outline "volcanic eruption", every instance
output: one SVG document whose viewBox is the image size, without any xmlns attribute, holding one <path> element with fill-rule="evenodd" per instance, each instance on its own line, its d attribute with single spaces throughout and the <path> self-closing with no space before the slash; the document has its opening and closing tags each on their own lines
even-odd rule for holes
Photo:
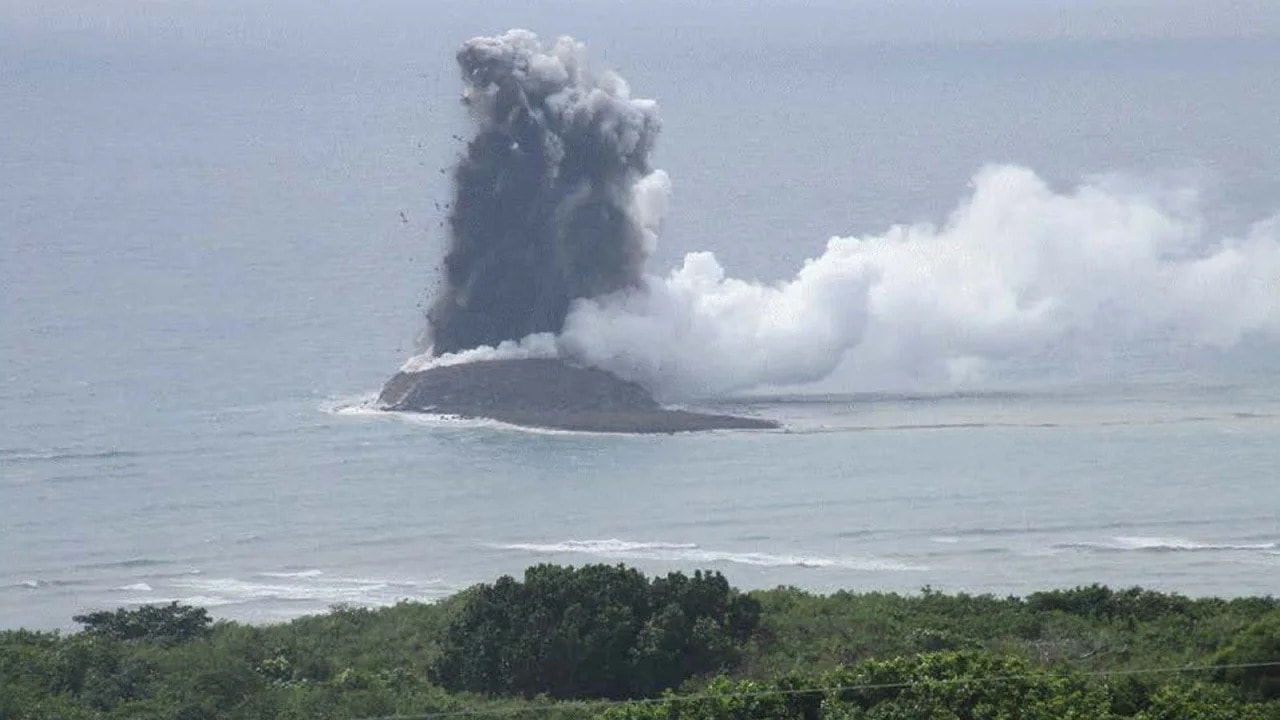
<svg viewBox="0 0 1280 720">
<path fill-rule="evenodd" d="M 650 157 L 660 126 L 655 102 L 632 97 L 625 81 L 613 72 L 591 73 L 581 44 L 563 37 L 546 47 L 529 31 L 513 30 L 501 36 L 474 38 L 456 53 L 464 85 L 463 100 L 477 128 L 453 174 L 454 196 L 449 219 L 450 243 L 443 264 L 443 288 L 427 312 L 431 347 L 425 367 L 407 367 L 384 387 L 379 403 L 390 409 L 426 411 L 577 430 L 660 432 L 721 428 L 775 427 L 769 421 L 663 410 L 641 386 L 605 372 L 546 357 L 557 354 L 551 348 L 524 359 L 466 363 L 447 361 L 535 336 L 560 334 L 572 302 L 640 287 L 644 261 L 654 245 L 659 202 L 667 187 L 666 174 L 651 167 Z"/>
</svg>

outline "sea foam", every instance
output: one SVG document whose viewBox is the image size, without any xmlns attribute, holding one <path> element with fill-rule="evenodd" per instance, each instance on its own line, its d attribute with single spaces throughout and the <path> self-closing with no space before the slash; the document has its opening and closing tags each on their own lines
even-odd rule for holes
<svg viewBox="0 0 1280 720">
<path fill-rule="evenodd" d="M 520 551 L 542 554 L 581 554 L 620 560 L 653 560 L 680 563 L 722 563 L 766 567 L 830 568 L 861 571 L 919 571 L 927 569 L 917 565 L 877 558 L 852 557 L 786 553 L 746 552 L 708 549 L 692 543 L 660 542 L 637 542 L 612 538 L 597 540 L 570 540 L 548 543 L 519 543 L 489 544 L 492 549 Z"/>
<path fill-rule="evenodd" d="M 1254 543 L 1200 542 L 1179 538 L 1165 537 L 1117 536 L 1105 541 L 1086 541 L 1058 543 L 1055 547 L 1061 549 L 1100 552 L 1241 552 L 1274 550 L 1280 547 L 1277 542 Z"/>
</svg>

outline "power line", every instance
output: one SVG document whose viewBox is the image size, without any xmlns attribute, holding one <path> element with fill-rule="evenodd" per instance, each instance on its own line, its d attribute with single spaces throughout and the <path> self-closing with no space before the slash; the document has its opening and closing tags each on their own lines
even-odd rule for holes
<svg viewBox="0 0 1280 720">
<path fill-rule="evenodd" d="M 404 714 L 367 717 L 352 720 L 438 720 L 468 717 L 496 717 L 544 712 L 552 710 L 599 709 L 660 704 L 671 701 L 694 702 L 713 699 L 775 697 L 819 693 L 826 694 L 855 691 L 904 689 L 919 685 L 984 684 L 1040 679 L 1103 678 L 1163 674 L 1189 673 L 1207 671 L 1280 667 L 1280 661 L 1265 662 L 1111 670 L 1082 671 L 1070 673 L 1030 673 L 970 678 L 964 677 L 838 686 L 763 690 L 732 693 L 706 693 L 626 700 L 562 701 L 549 706 L 510 708 L 477 708 L 408 715 Z"/>
</svg>

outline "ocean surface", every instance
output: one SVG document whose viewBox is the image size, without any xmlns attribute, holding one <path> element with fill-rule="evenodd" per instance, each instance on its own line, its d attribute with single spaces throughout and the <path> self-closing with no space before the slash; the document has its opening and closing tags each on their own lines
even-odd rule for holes
<svg viewBox="0 0 1280 720">
<path fill-rule="evenodd" d="M 785 431 L 634 437 L 526 431 L 487 423 L 375 413 L 363 404 L 414 350 L 442 246 L 448 168 L 466 132 L 450 52 L 473 32 L 505 29 L 458 24 L 422 29 L 423 41 L 328 55 L 285 48 L 51 40 L 14 34 L 1 46 L 0 171 L 0 627 L 62 628 L 84 610 L 174 600 L 206 606 L 218 617 L 271 622 L 333 606 L 439 598 L 534 563 L 626 562 L 652 572 L 712 568 L 742 587 L 1017 593 L 1097 582 L 1223 595 L 1280 594 L 1280 383 L 1274 342 L 1248 338 L 1229 350 L 1134 358 L 1117 374 L 1024 371 L 956 386 L 863 383 L 847 374 L 812 388 L 758 389 L 712 405 L 782 420 Z M 657 162 L 673 176 L 674 196 L 653 268 L 662 273 L 687 252 L 712 249 L 734 275 L 771 282 L 790 275 L 832 235 L 879 234 L 895 223 L 943 222 L 983 165 L 1015 162 L 1060 188 L 1106 172 L 1162 186 L 1196 186 L 1206 233 L 1232 236 L 1280 211 L 1280 44 L 1261 40 L 1054 41 L 972 44 L 812 44 L 776 36 L 764 50 L 730 33 L 673 33 L 661 42 L 590 24 L 572 30 L 627 77 L 637 95 L 658 98 L 665 124 Z"/>
</svg>

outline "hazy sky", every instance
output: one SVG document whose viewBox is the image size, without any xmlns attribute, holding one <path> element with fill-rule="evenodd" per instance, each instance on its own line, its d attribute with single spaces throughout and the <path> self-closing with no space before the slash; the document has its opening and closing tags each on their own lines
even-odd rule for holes
<svg viewBox="0 0 1280 720">
<path fill-rule="evenodd" d="M 952 41 L 997 41 L 1014 39 L 1168 37 L 1280 37 L 1280 3 L 1275 0 L 650 0 L 642 3 L 625 0 L 472 0 L 464 3 L 423 0 L 374 0 L 370 2 L 307 0 L 0 0 L 0 41 L 11 44 L 81 48 L 107 42 L 168 47 L 259 48 L 304 53 L 342 50 L 370 56 L 404 54 L 428 37 L 446 36 L 452 45 L 460 34 L 490 33 L 512 26 L 530 26 L 544 34 L 573 33 L 587 40 L 618 37 L 657 38 L 675 32 L 708 33 L 719 40 L 740 38 L 769 44 Z"/>
</svg>

